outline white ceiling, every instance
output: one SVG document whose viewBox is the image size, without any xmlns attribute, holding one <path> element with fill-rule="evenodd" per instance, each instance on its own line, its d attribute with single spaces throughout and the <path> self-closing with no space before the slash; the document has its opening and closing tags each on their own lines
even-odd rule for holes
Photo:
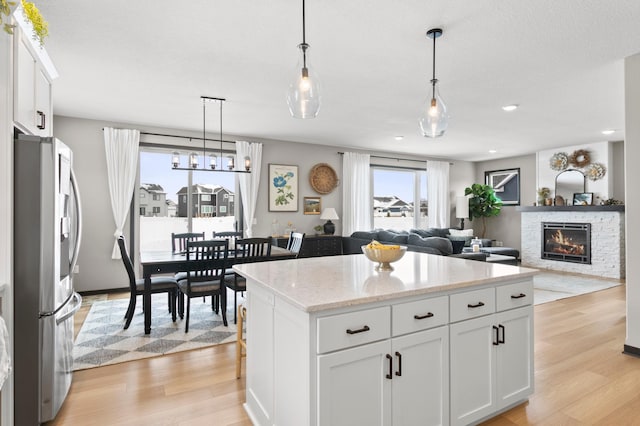
<svg viewBox="0 0 640 426">
<path fill-rule="evenodd" d="M 285 100 L 286 89 L 295 72 L 301 38 L 301 0 L 191 0 L 182 2 L 163 0 L 35 0 L 50 27 L 45 46 L 61 76 L 54 83 L 54 112 L 60 115 L 202 131 L 201 95 L 225 97 L 223 130 L 226 134 L 359 148 L 396 153 L 465 160 L 483 160 L 524 154 L 554 147 L 624 139 L 624 58 L 640 51 L 640 1 L 636 0 L 456 0 L 307 0 L 307 42 L 311 45 L 310 60 L 320 77 L 322 88 L 322 107 L 316 120 L 291 119 Z M 449 131 L 440 139 L 427 139 L 419 135 L 418 119 L 431 76 L 432 41 L 424 35 L 429 28 L 442 27 L 445 34 L 437 40 L 436 69 L 442 95 L 450 111 Z M 220 131 L 215 104 L 206 131 Z M 519 103 L 520 109 L 507 114 L 500 106 Z M 606 128 L 618 130 L 609 137 L 599 133 Z M 404 135 L 404 141 L 393 140 L 396 135 Z"/>
</svg>

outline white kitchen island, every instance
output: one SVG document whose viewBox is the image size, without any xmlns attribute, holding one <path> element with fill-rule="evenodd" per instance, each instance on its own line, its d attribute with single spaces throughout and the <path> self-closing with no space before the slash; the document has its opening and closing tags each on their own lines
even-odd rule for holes
<svg viewBox="0 0 640 426">
<path fill-rule="evenodd" d="M 334 256 L 236 265 L 233 269 L 247 278 L 247 309 L 246 411 L 255 425 L 448 425 L 471 424 L 493 416 L 527 399 L 533 391 L 533 280 L 536 270 L 514 266 L 410 252 L 394 265 L 394 272 L 376 272 L 373 263 L 363 255 Z"/>
</svg>

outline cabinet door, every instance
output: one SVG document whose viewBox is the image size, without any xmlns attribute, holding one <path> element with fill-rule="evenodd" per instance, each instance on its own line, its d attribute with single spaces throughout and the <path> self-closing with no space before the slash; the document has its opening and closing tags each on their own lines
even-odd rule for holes
<svg viewBox="0 0 640 426">
<path fill-rule="evenodd" d="M 15 30 L 16 44 L 15 58 L 14 79 L 14 121 L 21 126 L 21 130 L 26 131 L 31 134 L 35 134 L 35 99 L 36 62 L 30 51 L 28 46 L 29 42 L 17 26 Z"/>
<path fill-rule="evenodd" d="M 451 425 L 465 425 L 491 414 L 495 409 L 495 354 L 494 340 L 496 336 L 493 327 L 495 319 L 495 314 L 457 323 L 450 325 L 450 382 L 451 394 L 450 398 L 451 410 Z"/>
<path fill-rule="evenodd" d="M 324 355 L 318 356 L 318 426 L 346 426 L 361 425 L 374 426 L 391 425 L 391 381 L 386 376 L 393 373 L 390 369 L 390 361 L 386 356 L 390 351 L 390 341 L 383 341 Z"/>
<path fill-rule="evenodd" d="M 35 126 L 37 130 L 37 134 L 41 136 L 52 136 L 52 125 L 51 102 L 51 83 L 40 67 L 37 67 L 35 74 L 36 81 L 35 82 L 36 91 L 35 96 Z"/>
<path fill-rule="evenodd" d="M 392 382 L 392 409 L 394 426 L 400 426 L 419 425 L 423 426 L 436 425 L 449 425 L 449 351 L 448 326 L 438 328 L 410 334 L 405 336 L 394 338 L 392 342 L 392 354 L 394 358 L 394 370 Z"/>
<path fill-rule="evenodd" d="M 497 381 L 496 385 L 498 409 L 505 407 L 529 396 L 533 391 L 533 306 L 529 306 L 496 314 L 496 323 L 499 328 L 500 345 L 496 349 L 497 364 L 496 375 Z"/>
</svg>

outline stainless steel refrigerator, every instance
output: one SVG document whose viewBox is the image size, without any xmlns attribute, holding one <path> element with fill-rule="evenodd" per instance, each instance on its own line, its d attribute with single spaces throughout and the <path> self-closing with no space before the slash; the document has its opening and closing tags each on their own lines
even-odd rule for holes
<svg viewBox="0 0 640 426">
<path fill-rule="evenodd" d="M 78 189 L 72 167 L 73 161 L 72 151 L 58 139 L 19 135 L 14 142 L 14 367 L 15 425 L 36 425 L 53 419 L 64 402 L 71 384 L 73 371 L 73 340 L 74 336 L 73 317 L 81 305 L 81 297 L 73 288 L 73 273 L 77 260 L 81 237 L 81 208 Z"/>
</svg>

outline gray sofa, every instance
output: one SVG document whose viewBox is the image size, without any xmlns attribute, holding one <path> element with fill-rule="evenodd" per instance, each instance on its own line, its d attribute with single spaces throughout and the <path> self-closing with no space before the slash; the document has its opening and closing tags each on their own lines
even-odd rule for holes
<svg viewBox="0 0 640 426">
<path fill-rule="evenodd" d="M 343 237 L 343 254 L 357 254 L 362 253 L 361 246 L 369 243 L 373 240 L 388 244 L 397 244 L 407 246 L 409 251 L 421 252 L 433 254 L 485 261 L 488 253 L 461 253 L 465 241 L 458 241 L 448 238 L 448 229 L 443 229 L 431 228 L 428 230 L 415 230 L 405 231 L 383 230 L 382 229 L 363 232 L 359 231 L 352 234 L 348 237 Z"/>
</svg>

